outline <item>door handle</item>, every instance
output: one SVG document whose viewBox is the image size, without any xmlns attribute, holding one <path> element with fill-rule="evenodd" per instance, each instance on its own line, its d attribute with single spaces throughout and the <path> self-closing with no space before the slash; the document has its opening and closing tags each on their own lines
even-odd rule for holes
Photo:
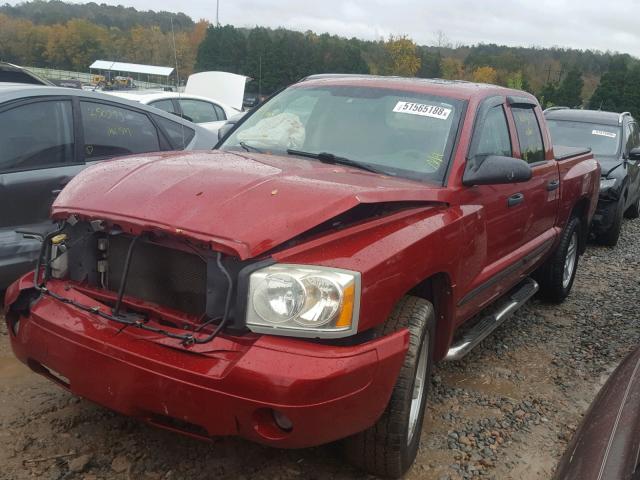
<svg viewBox="0 0 640 480">
<path fill-rule="evenodd" d="M 62 191 L 62 189 L 55 189 L 51 191 L 51 193 L 54 197 L 55 196 L 59 195 Z"/>
<path fill-rule="evenodd" d="M 521 193 L 516 193 L 508 198 L 508 207 L 512 207 L 517 205 L 523 202 L 524 200 L 524 195 Z"/>
<path fill-rule="evenodd" d="M 555 180 L 551 180 L 547 185 L 547 191 L 553 191 L 560 187 L 560 183 L 559 179 L 553 179 Z"/>
</svg>

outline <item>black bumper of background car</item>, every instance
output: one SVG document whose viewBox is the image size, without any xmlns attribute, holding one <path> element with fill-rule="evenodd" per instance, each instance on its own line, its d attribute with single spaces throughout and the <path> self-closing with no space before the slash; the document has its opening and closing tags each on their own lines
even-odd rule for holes
<svg viewBox="0 0 640 480">
<path fill-rule="evenodd" d="M 605 232 L 611 228 L 615 220 L 617 212 L 619 199 L 618 195 L 614 192 L 605 191 L 604 193 L 600 195 L 595 213 L 592 222 L 592 231 L 597 234 Z"/>
</svg>

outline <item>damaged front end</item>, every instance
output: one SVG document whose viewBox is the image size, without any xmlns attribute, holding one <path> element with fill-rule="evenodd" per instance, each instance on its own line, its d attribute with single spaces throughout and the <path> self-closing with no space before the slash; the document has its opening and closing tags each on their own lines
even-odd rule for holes
<svg viewBox="0 0 640 480">
<path fill-rule="evenodd" d="M 232 255 L 213 250 L 207 245 L 183 236 L 172 236 L 165 231 L 132 229 L 93 219 L 80 220 L 73 215 L 60 223 L 59 228 L 44 237 L 30 294 L 20 293 L 30 299 L 26 302 L 8 298 L 9 312 L 27 312 L 29 301 L 44 296 L 71 306 L 98 319 L 107 320 L 123 328 L 138 329 L 164 338 L 164 342 L 174 347 L 187 348 L 208 344 L 223 331 L 233 335 L 242 335 L 250 332 L 283 336 L 326 339 L 347 337 L 357 334 L 361 290 L 359 272 L 318 266 L 277 264 L 268 256 L 245 260 Z M 82 294 L 85 301 L 80 301 L 70 293 Z"/>
<path fill-rule="evenodd" d="M 246 330 L 241 314 L 247 300 L 237 298 L 238 284 L 252 272 L 274 262 L 267 260 L 242 261 L 233 256 L 213 251 L 206 246 L 184 238 L 173 238 L 162 232 L 129 233 L 117 226 L 111 226 L 101 220 L 81 221 L 73 216 L 61 223 L 59 228 L 44 237 L 33 280 L 33 288 L 21 291 L 17 298 L 9 292 L 7 296 L 8 315 L 27 312 L 30 303 L 39 296 L 48 296 L 96 316 L 119 324 L 122 328 L 131 327 L 167 337 L 186 347 L 210 342 L 226 327 L 228 331 L 240 333 Z M 79 292 L 96 301 L 83 305 L 71 296 L 50 288 L 50 282 L 64 282 L 64 290 Z"/>
<path fill-rule="evenodd" d="M 379 417 L 385 407 L 408 346 L 407 331 L 344 345 L 286 337 L 336 338 L 356 333 L 361 283 L 357 273 L 315 266 L 277 264 L 267 257 L 244 261 L 188 239 L 155 231 L 140 232 L 98 220 L 80 220 L 72 215 L 43 239 L 41 256 L 34 274 L 25 276 L 12 285 L 6 295 L 6 316 L 13 353 L 31 369 L 73 393 L 118 412 L 179 433 L 204 438 L 221 435 L 234 435 L 280 447 L 307 447 L 336 440 L 367 428 Z M 300 287 L 304 296 L 290 295 Z"/>
</svg>

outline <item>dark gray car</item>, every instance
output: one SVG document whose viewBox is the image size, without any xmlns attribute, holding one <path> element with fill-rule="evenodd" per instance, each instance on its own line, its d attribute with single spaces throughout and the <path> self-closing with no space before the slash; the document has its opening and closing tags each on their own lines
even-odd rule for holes
<svg viewBox="0 0 640 480">
<path fill-rule="evenodd" d="M 601 167 L 600 195 L 597 210 L 593 220 L 592 230 L 597 240 L 602 244 L 612 246 L 618 242 L 623 216 L 636 219 L 640 214 L 640 130 L 635 119 L 627 112 L 621 114 L 612 112 L 570 109 L 562 107 L 555 107 L 544 111 L 548 126 L 554 144 L 591 148 L 596 159 Z"/>
<path fill-rule="evenodd" d="M 0 83 L 0 291 L 32 267 L 40 247 L 38 240 L 25 240 L 19 231 L 44 231 L 50 229 L 49 209 L 57 194 L 79 171 L 92 164 L 118 156 L 155 151 L 174 150 L 211 149 L 217 142 L 217 136 L 190 122 L 152 107 L 102 94 L 74 89 L 7 83 Z"/>
</svg>

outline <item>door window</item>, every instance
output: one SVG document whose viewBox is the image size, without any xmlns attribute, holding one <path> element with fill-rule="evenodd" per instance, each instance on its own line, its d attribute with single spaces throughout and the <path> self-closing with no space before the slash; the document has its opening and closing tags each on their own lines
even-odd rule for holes
<svg viewBox="0 0 640 480">
<path fill-rule="evenodd" d="M 543 161 L 545 157 L 544 146 L 541 131 L 533 108 L 514 107 L 512 110 L 515 122 L 520 148 L 522 158 L 529 163 L 533 163 Z"/>
<path fill-rule="evenodd" d="M 224 118 L 219 118 L 213 104 L 208 102 L 190 99 L 180 99 L 179 101 L 183 114 L 195 123 L 201 123 L 214 122 L 224 120 Z"/>
<path fill-rule="evenodd" d="M 640 146 L 640 134 L 637 123 L 629 123 L 626 128 L 625 138 L 626 142 L 626 153 L 633 149 Z"/>
<path fill-rule="evenodd" d="M 18 106 L 0 113 L 0 172 L 35 169 L 74 163 L 74 140 L 72 106 L 70 100 L 50 100 L 30 103 Z"/>
<path fill-rule="evenodd" d="M 179 150 L 183 150 L 191 141 L 195 135 L 195 131 L 193 129 L 181 124 L 156 115 L 154 115 L 155 120 L 165 132 L 170 142 L 172 149 Z"/>
<path fill-rule="evenodd" d="M 172 101 L 173 100 L 167 99 L 163 100 L 160 100 L 152 102 L 149 105 L 162 110 L 169 113 L 176 114 L 177 114 L 176 109 Z"/>
<path fill-rule="evenodd" d="M 144 114 L 110 104 L 85 101 L 80 101 L 84 133 L 85 155 L 87 160 L 96 160 L 123 155 L 156 151 L 160 150 L 158 132 L 148 117 Z"/>
<path fill-rule="evenodd" d="M 500 105 L 490 108 L 484 121 L 477 146 L 476 155 L 481 156 L 493 155 L 506 156 L 512 156 L 512 148 L 509 134 L 509 130 L 503 107 Z"/>
</svg>

